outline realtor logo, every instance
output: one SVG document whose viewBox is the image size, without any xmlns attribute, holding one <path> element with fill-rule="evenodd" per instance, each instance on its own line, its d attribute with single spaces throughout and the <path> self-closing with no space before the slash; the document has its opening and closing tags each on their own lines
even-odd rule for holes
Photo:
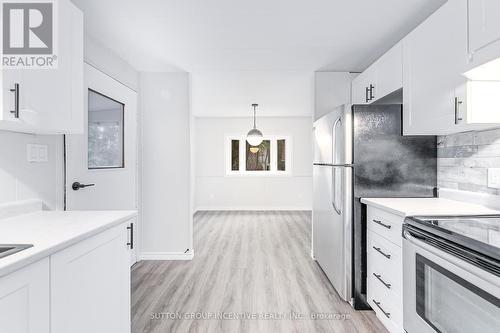
<svg viewBox="0 0 500 333">
<path fill-rule="evenodd" d="M 4 68 L 55 68 L 57 57 L 54 53 L 54 35 L 55 30 L 54 17 L 54 1 L 15 2 L 6 0 L 2 4 L 2 37 L 3 55 L 2 64 Z"/>
</svg>

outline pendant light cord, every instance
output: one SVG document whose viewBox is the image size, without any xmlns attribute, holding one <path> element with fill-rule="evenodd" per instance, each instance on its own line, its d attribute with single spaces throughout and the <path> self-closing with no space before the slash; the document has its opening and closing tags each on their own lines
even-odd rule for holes
<svg viewBox="0 0 500 333">
<path fill-rule="evenodd" d="M 256 129 L 256 107 L 259 105 L 257 104 L 252 104 L 252 105 L 254 109 L 254 127 L 252 128 Z"/>
</svg>

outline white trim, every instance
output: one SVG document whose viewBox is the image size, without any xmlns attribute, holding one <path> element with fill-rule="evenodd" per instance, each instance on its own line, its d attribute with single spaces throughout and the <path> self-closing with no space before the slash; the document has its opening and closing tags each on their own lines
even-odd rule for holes
<svg viewBox="0 0 500 333">
<path fill-rule="evenodd" d="M 145 252 L 141 253 L 140 258 L 145 261 L 152 260 L 192 260 L 194 257 L 194 251 L 190 251 L 186 253 L 178 252 Z"/>
<path fill-rule="evenodd" d="M 127 84 L 122 81 L 114 76 L 110 74 L 108 74 L 108 72 L 103 69 L 101 69 L 101 67 L 90 60 L 85 58 L 83 62 L 88 65 L 103 73 L 103 74 L 107 76 L 124 86 L 133 91 L 137 93 L 139 92 L 138 89 L 134 88 Z"/>
<path fill-rule="evenodd" d="M 242 206 L 238 207 L 224 206 L 201 206 L 195 208 L 195 213 L 201 211 L 312 211 L 312 207 L 288 206 L 290 207 L 283 206 L 279 206 L 275 207 L 271 206 Z"/>
</svg>

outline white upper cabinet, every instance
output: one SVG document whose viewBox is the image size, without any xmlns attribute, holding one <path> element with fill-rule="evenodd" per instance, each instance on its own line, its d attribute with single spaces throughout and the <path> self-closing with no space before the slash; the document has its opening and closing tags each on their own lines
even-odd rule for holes
<svg viewBox="0 0 500 333">
<path fill-rule="evenodd" d="M 402 87 L 402 48 L 401 43 L 398 43 L 357 77 L 353 80 L 352 87 L 354 104 L 369 104 L 377 101 L 397 90 Z"/>
<path fill-rule="evenodd" d="M 402 44 L 398 43 L 373 64 L 376 72 L 376 80 L 374 85 L 373 102 L 387 96 L 402 87 Z"/>
<path fill-rule="evenodd" d="M 404 134 L 418 135 L 427 134 L 445 134 L 455 123 L 455 107 L 459 107 L 459 101 L 455 102 L 455 90 L 465 83 L 466 79 L 461 74 L 466 65 L 467 57 L 467 0 L 453 0 L 446 3 L 406 37 L 403 41 L 403 112 Z"/>
<path fill-rule="evenodd" d="M 469 35 L 468 48 L 470 56 L 471 67 L 474 67 L 490 60 L 500 57 L 500 21 L 499 17 L 500 11 L 500 1 L 496 0 L 468 0 L 468 30 Z"/>
<path fill-rule="evenodd" d="M 491 127 L 492 124 L 477 123 L 473 112 L 483 112 L 478 109 L 468 109 L 471 105 L 468 100 L 468 94 L 471 90 L 467 78 L 463 75 L 468 66 L 467 37 L 467 0 L 453 0 L 446 3 L 405 38 L 403 42 L 403 129 L 404 135 L 440 135 Z"/>
<path fill-rule="evenodd" d="M 352 81 L 352 104 L 370 104 L 370 85 L 369 80 L 374 77 L 370 74 L 369 68 L 363 72 Z"/>
<path fill-rule="evenodd" d="M 373 94 L 374 84 L 376 80 L 375 72 L 372 67 L 369 67 L 352 81 L 352 104 L 368 104 L 372 102 L 373 98 Z"/>
<path fill-rule="evenodd" d="M 57 57 L 57 68 L 40 68 L 36 69 L 18 68 L 2 69 L 2 105 L 3 109 L 0 113 L 0 129 L 34 133 L 81 133 L 83 129 L 83 111 L 84 100 L 83 77 L 83 13 L 68 0 L 54 1 L 54 23 L 54 52 Z M 18 119 L 13 111 L 18 110 Z"/>
</svg>

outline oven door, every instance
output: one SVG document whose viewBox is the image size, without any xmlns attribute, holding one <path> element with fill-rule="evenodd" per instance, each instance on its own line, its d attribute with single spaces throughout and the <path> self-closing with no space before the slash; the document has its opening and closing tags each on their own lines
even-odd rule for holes
<svg viewBox="0 0 500 333">
<path fill-rule="evenodd" d="M 405 330 L 409 333 L 442 332 L 468 332 L 495 333 L 500 332 L 500 278 L 441 249 L 437 246 L 432 246 L 422 240 L 422 235 L 413 233 L 405 228 L 403 244 L 403 325 Z"/>
</svg>

